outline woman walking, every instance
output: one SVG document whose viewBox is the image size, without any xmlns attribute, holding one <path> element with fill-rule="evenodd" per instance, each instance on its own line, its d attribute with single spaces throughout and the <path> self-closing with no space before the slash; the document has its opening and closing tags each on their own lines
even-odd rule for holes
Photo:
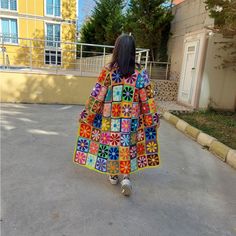
<svg viewBox="0 0 236 236">
<path fill-rule="evenodd" d="M 111 63 L 103 68 L 81 115 L 80 113 L 78 135 L 73 158 L 74 162 L 81 165 L 104 174 L 108 174 L 111 184 L 118 184 L 119 179 L 119 175 L 122 175 L 121 188 L 122 192 L 126 197 L 131 194 L 132 187 L 130 179 L 130 174 L 147 168 L 158 167 L 160 163 L 158 137 L 159 117 L 154 98 L 154 92 L 148 76 L 146 70 L 142 69 L 140 65 L 135 63 L 135 41 L 133 37 L 126 34 L 117 37 Z"/>
</svg>

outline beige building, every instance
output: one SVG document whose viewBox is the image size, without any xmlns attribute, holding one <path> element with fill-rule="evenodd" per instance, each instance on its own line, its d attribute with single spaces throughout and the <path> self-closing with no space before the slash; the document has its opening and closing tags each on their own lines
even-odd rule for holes
<svg viewBox="0 0 236 236">
<path fill-rule="evenodd" d="M 236 111 L 236 72 L 231 69 L 233 68 L 221 69 L 215 68 L 222 64 L 222 59 L 217 58 L 215 54 L 220 54 L 224 60 L 230 52 L 226 51 L 220 50 L 220 42 L 230 41 L 236 39 L 226 39 L 219 35 L 213 33 L 210 29 L 214 24 L 214 20 L 210 18 L 205 8 L 204 0 L 185 0 L 173 7 L 173 12 L 175 17 L 172 23 L 171 31 L 172 35 L 169 41 L 168 49 L 171 60 L 171 67 L 170 76 L 172 80 L 179 80 L 178 98 L 178 102 L 194 108 L 206 108 L 210 106 L 219 109 Z"/>
</svg>

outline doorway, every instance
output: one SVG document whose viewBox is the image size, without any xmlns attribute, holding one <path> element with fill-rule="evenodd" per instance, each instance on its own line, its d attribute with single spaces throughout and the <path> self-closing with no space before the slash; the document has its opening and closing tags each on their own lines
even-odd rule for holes
<svg viewBox="0 0 236 236">
<path fill-rule="evenodd" d="M 185 42 L 184 53 L 183 61 L 182 63 L 182 67 L 179 90 L 178 99 L 181 103 L 192 106 L 194 105 L 194 98 L 196 87 L 197 77 L 197 73 L 199 69 L 198 66 L 199 50 L 200 40 L 198 39 L 199 40 L 189 41 Z"/>
</svg>

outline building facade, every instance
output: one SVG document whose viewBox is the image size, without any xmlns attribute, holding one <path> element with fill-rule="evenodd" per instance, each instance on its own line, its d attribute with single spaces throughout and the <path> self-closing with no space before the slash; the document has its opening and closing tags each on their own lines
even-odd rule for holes
<svg viewBox="0 0 236 236">
<path fill-rule="evenodd" d="M 230 50 L 224 51 L 220 49 L 223 42 L 229 42 L 236 39 L 223 38 L 222 35 L 213 33 L 211 29 L 214 25 L 214 20 L 209 17 L 204 0 L 185 0 L 174 6 L 173 9 L 174 19 L 171 26 L 171 36 L 168 45 L 168 53 L 171 59 L 171 64 L 170 75 L 171 79 L 179 81 L 178 98 L 179 103 L 195 108 L 201 108 L 205 109 L 209 107 L 213 107 L 217 109 L 236 111 L 236 72 L 231 68 L 219 68 L 222 60 L 227 59 L 230 53 Z M 215 55 L 220 55 L 221 59 Z"/>
<path fill-rule="evenodd" d="M 56 66 L 71 67 L 76 56 L 76 48 L 74 44 L 69 44 L 75 42 L 76 38 L 77 3 L 77 0 L 4 0 L 0 0 L 0 31 L 1 49 L 2 53 L 1 62 L 8 66 L 30 66 L 34 67 L 53 66 L 58 65 Z"/>
</svg>

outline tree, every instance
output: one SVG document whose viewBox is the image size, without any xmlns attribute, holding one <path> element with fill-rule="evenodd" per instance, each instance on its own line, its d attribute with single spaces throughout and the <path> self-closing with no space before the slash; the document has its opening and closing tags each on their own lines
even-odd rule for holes
<svg viewBox="0 0 236 236">
<path fill-rule="evenodd" d="M 96 1 L 96 5 L 92 13 L 90 20 L 83 25 L 81 31 L 81 42 L 91 43 L 96 44 L 104 44 L 113 45 L 118 35 L 122 34 L 122 30 L 124 18 L 122 11 L 123 7 L 123 0 L 100 0 Z"/>
<path fill-rule="evenodd" d="M 205 1 L 206 5 L 206 8 L 209 12 L 210 17 L 211 17 L 215 19 L 215 23 L 213 28 L 210 28 L 214 31 L 212 32 L 218 33 L 223 35 L 223 37 L 231 38 L 234 39 L 229 42 L 220 42 L 222 46 L 221 47 L 222 50 L 228 51 L 228 57 L 227 59 L 223 59 L 221 67 L 224 68 L 228 68 L 230 67 L 236 70 L 236 39 L 235 41 L 236 33 L 236 0 L 207 0 Z M 218 55 L 216 56 L 220 57 L 222 56 Z"/>
<path fill-rule="evenodd" d="M 161 0 L 130 0 L 129 7 L 127 13 L 127 20 L 125 26 L 125 30 L 132 33 L 136 37 L 137 46 L 140 47 L 149 48 L 151 53 L 151 60 L 162 59 L 165 55 L 167 50 L 161 51 L 161 46 L 166 48 L 170 27 L 170 23 L 173 18 L 171 10 L 171 1 Z"/>
<path fill-rule="evenodd" d="M 81 29 L 81 37 L 80 41 L 83 42 L 90 43 L 94 43 L 95 41 L 95 26 L 93 22 L 92 23 L 91 19 L 87 19 L 82 28 Z"/>
</svg>

